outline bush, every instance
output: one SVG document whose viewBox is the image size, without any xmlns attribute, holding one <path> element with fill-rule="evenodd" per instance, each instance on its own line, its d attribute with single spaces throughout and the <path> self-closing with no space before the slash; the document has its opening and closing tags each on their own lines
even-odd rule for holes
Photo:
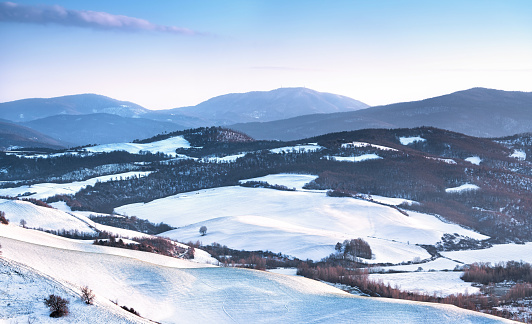
<svg viewBox="0 0 532 324">
<path fill-rule="evenodd" d="M 138 316 L 140 316 L 140 314 L 135 310 L 133 309 L 135 308 L 130 307 L 132 308 L 128 308 L 127 306 L 121 306 L 121 308 L 129 312 Z"/>
<path fill-rule="evenodd" d="M 0 212 L 0 223 L 6 225 L 10 224 L 9 223 L 9 221 L 5 216 L 5 212 L 1 211 Z"/>
<path fill-rule="evenodd" d="M 64 316 L 66 316 L 69 312 L 68 306 L 69 302 L 68 300 L 62 298 L 62 297 L 52 294 L 46 299 L 45 297 L 44 302 L 44 304 L 49 308 L 51 312 L 50 317 L 58 318 Z"/>
<path fill-rule="evenodd" d="M 95 298 L 95 294 L 93 292 L 88 286 L 85 286 L 81 288 L 81 292 L 82 292 L 81 298 L 85 303 L 90 305 L 93 304 L 94 298 Z"/>
</svg>

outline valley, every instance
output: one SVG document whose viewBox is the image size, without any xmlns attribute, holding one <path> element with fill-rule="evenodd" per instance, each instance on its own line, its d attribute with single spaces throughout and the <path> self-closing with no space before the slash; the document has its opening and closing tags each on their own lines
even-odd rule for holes
<svg viewBox="0 0 532 324">
<path fill-rule="evenodd" d="M 400 309 L 401 321 L 423 322 L 427 318 L 445 317 L 444 322 L 491 322 L 499 319 L 444 306 L 371 297 L 357 297 L 333 287 L 298 276 L 288 276 L 241 268 L 267 269 L 273 267 L 320 267 L 357 267 L 367 279 L 424 296 L 438 296 L 443 300 L 482 293 L 484 288 L 461 280 L 463 269 L 475 262 L 532 262 L 529 210 L 531 174 L 530 149 L 526 136 L 501 139 L 483 139 L 433 128 L 352 131 L 289 142 L 257 141 L 229 129 L 213 127 L 167 133 L 141 141 L 75 148 L 51 153 L 23 151 L 0 152 L 3 169 L 0 207 L 10 224 L 0 226 L 0 240 L 4 273 L 14 273 L 13 267 L 23 267 L 49 287 L 49 277 L 74 300 L 81 286 L 88 285 L 97 295 L 96 316 L 118 316 L 122 322 L 143 322 L 143 318 L 133 318 L 116 306 L 132 307 L 146 319 L 169 323 L 179 317 L 184 322 L 247 321 L 260 315 L 267 322 L 288 318 L 303 322 L 323 316 L 336 322 L 349 311 L 375 323 L 388 319 L 392 308 Z M 124 218 L 123 225 L 141 220 L 171 228 L 156 235 L 176 241 L 179 258 L 165 256 L 154 244 L 149 249 L 158 255 L 135 248 L 154 235 L 97 223 L 103 218 Z M 524 321 L 531 316 L 526 307 L 501 304 L 491 314 Z M 371 248 L 370 258 L 347 254 L 342 244 L 358 238 Z M 367 295 L 368 288 L 357 289 L 330 277 L 330 283 L 357 295 Z M 25 320 L 43 313 L 28 312 L 2 313 L 7 318 Z M 85 313 L 75 301 L 72 320 L 81 322 Z M 95 238 L 123 242 L 105 246 L 92 244 Z M 450 303 L 471 309 L 457 299 Z M 382 306 L 388 313 L 379 313 Z"/>
</svg>

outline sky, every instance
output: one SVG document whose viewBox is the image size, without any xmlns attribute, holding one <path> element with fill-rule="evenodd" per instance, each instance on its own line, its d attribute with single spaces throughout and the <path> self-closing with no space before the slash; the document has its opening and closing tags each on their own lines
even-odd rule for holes
<svg viewBox="0 0 532 324">
<path fill-rule="evenodd" d="M 266 91 L 284 87 L 301 87 L 348 96 L 373 106 L 428 98 L 475 87 L 482 87 L 513 91 L 532 91 L 532 0 L 458 0 L 435 1 L 417 0 L 333 1 L 237 0 L 233 1 L 125 0 L 28 1 L 0 2 L 0 102 L 39 97 L 44 98 L 83 93 L 94 93 L 136 103 L 150 109 L 165 109 L 195 105 L 214 96 L 252 91 Z"/>
</svg>

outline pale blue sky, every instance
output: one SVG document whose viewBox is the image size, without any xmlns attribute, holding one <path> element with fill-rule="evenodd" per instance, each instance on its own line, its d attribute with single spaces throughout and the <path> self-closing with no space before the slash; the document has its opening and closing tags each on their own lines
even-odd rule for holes
<svg viewBox="0 0 532 324">
<path fill-rule="evenodd" d="M 193 105 L 220 94 L 303 86 L 316 90 L 346 95 L 372 105 L 422 99 L 478 86 L 505 90 L 532 91 L 532 2 L 507 0 L 443 1 L 271 1 L 146 1 L 140 0 L 90 1 L 26 1 L 0 2 L 0 102 L 32 97 L 49 97 L 80 93 L 96 93 L 137 103 L 151 109 L 162 109 Z"/>
</svg>

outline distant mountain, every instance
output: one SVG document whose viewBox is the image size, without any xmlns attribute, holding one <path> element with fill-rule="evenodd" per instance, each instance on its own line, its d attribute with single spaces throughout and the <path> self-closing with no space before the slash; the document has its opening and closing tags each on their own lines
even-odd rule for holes
<svg viewBox="0 0 532 324">
<path fill-rule="evenodd" d="M 57 149 L 65 148 L 66 144 L 32 129 L 12 123 L 4 120 L 0 120 L 0 150 L 6 150 L 18 147 L 48 148 Z"/>
<path fill-rule="evenodd" d="M 79 95 L 73 95 L 51 98 L 38 98 L 26 99 L 2 103 L 0 103 L 0 118 L 16 122 L 25 122 L 57 115 L 77 115 L 99 113 L 105 113 L 118 115 L 124 117 L 138 117 L 146 114 L 149 110 L 131 102 L 121 101 L 100 95 L 92 94 L 81 94 Z"/>
<path fill-rule="evenodd" d="M 196 126 L 224 125 L 247 122 L 264 122 L 311 114 L 353 111 L 369 107 L 368 105 L 351 98 L 334 94 L 318 92 L 307 88 L 282 88 L 270 91 L 259 91 L 229 94 L 212 98 L 195 106 L 172 109 L 158 112 L 164 114 L 170 114 L 202 119 L 204 124 Z"/>
<path fill-rule="evenodd" d="M 183 127 L 173 123 L 157 121 L 141 118 L 131 118 L 101 113 L 103 114 L 73 115 L 58 115 L 23 123 L 26 126 L 75 146 L 91 144 L 104 144 L 122 142 L 127 142 L 137 139 L 147 138 L 162 133 L 185 129 Z"/>
<path fill-rule="evenodd" d="M 405 128 L 424 126 L 431 126 L 479 137 L 499 137 L 532 131 L 532 92 L 512 92 L 481 88 L 475 88 L 424 100 L 380 106 L 350 112 L 301 116 L 289 119 L 260 123 L 235 124 L 230 127 L 259 139 L 270 139 L 291 140 L 309 137 L 339 131 L 345 131 L 369 128 Z"/>
</svg>

